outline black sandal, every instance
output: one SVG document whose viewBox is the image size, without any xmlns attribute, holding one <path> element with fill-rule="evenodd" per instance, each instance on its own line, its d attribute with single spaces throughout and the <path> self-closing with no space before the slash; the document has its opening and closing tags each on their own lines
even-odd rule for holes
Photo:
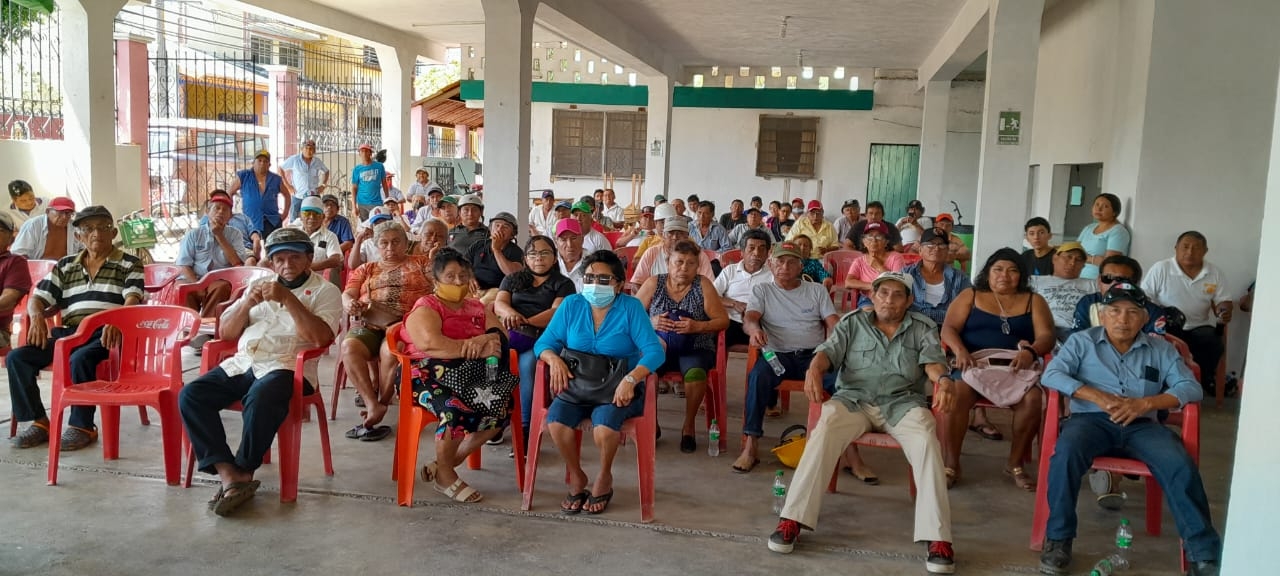
<svg viewBox="0 0 1280 576">
<path fill-rule="evenodd" d="M 607 510 L 609 502 L 610 502 L 614 494 L 614 490 L 612 490 L 603 496 L 590 496 L 588 499 L 586 504 L 583 509 L 587 514 L 594 515 L 602 514 Z M 597 505 L 603 505 L 599 510 L 590 510 L 586 509 L 586 506 L 594 506 Z"/>
<path fill-rule="evenodd" d="M 584 507 L 592 496 L 588 490 L 584 490 L 576 494 L 569 494 L 562 503 L 561 510 L 563 514 L 570 515 L 575 515 L 581 513 Z"/>
<path fill-rule="evenodd" d="M 229 515 L 245 503 L 254 498 L 256 492 L 260 485 L 260 481 L 255 480 L 246 482 L 235 482 L 220 491 L 218 499 L 212 506 L 212 510 L 216 515 L 224 517 Z M 230 491 L 235 493 L 226 494 Z"/>
</svg>

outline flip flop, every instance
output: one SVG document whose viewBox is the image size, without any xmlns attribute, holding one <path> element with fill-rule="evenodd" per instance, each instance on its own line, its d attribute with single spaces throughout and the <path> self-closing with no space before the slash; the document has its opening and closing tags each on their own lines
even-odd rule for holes
<svg viewBox="0 0 1280 576">
<path fill-rule="evenodd" d="M 383 439 L 390 435 L 392 431 L 391 427 L 387 425 L 380 425 L 370 429 L 366 427 L 364 435 L 359 438 L 362 442 L 375 442 Z"/>
<path fill-rule="evenodd" d="M 254 498 L 256 492 L 260 485 L 260 481 L 255 480 L 247 482 L 235 482 L 225 488 L 216 502 L 212 505 L 212 510 L 217 516 L 225 517 L 229 515 L 245 503 Z M 235 491 L 228 496 L 229 491 Z"/>
<path fill-rule="evenodd" d="M 984 425 L 972 425 L 968 427 L 969 430 L 974 432 L 985 439 L 993 441 L 1002 441 L 1004 438 L 998 429 L 989 424 Z"/>
<path fill-rule="evenodd" d="M 847 472 L 856 479 L 868 485 L 874 486 L 879 485 L 880 482 L 877 476 L 873 475 L 863 476 L 859 475 L 851 466 L 846 466 L 842 469 Z"/>
<path fill-rule="evenodd" d="M 563 514 L 570 515 L 575 515 L 581 513 L 585 504 L 590 500 L 591 496 L 589 490 L 584 490 L 576 494 L 569 494 L 562 503 L 561 510 Z"/>
<path fill-rule="evenodd" d="M 760 462 L 759 458 L 754 458 L 749 466 L 745 467 L 740 467 L 735 464 L 730 467 L 735 473 L 742 474 L 747 474 L 751 472 Z"/>
<path fill-rule="evenodd" d="M 447 488 L 443 488 L 433 482 L 432 486 L 435 491 L 444 495 L 454 501 L 460 503 L 478 503 L 483 499 L 483 495 L 479 492 L 465 483 L 460 478 Z"/>
<path fill-rule="evenodd" d="M 610 502 L 614 494 L 613 490 L 604 495 L 603 496 L 590 496 L 588 499 L 586 504 L 583 509 L 588 515 L 596 515 L 604 513 L 607 509 Z M 597 510 L 590 510 L 586 509 L 586 506 L 594 506 L 596 505 L 602 505 L 602 507 Z"/>
</svg>

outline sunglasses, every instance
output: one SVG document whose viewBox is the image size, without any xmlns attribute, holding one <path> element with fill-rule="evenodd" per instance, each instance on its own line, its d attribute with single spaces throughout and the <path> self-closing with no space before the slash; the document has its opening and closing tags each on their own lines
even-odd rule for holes
<svg viewBox="0 0 1280 576">
<path fill-rule="evenodd" d="M 595 284 L 605 286 L 611 285 L 616 279 L 614 276 L 606 274 L 586 274 L 583 278 L 583 284 Z"/>
<path fill-rule="evenodd" d="M 1105 274 L 1100 276 L 1100 281 L 1104 284 L 1112 284 L 1118 282 L 1132 282 L 1129 278 L 1123 276 L 1115 275 Z"/>
</svg>

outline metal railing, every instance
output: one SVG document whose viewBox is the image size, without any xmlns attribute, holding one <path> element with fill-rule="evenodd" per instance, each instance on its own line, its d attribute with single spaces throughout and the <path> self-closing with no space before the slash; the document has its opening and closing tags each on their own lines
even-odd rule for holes
<svg viewBox="0 0 1280 576">
<path fill-rule="evenodd" d="M 0 139 L 29 140 L 60 140 L 63 136 L 60 43 L 60 24 L 58 11 L 49 14 L 28 8 L 11 1 L 0 2 Z"/>
</svg>

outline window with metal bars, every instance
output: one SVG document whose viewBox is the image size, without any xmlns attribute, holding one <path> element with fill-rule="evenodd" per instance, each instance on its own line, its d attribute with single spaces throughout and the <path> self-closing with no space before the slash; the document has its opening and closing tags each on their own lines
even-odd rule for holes
<svg viewBox="0 0 1280 576">
<path fill-rule="evenodd" d="M 807 117 L 760 115 L 756 165 L 756 175 L 764 178 L 781 177 L 807 179 L 815 177 L 816 173 L 817 133 L 819 118 Z"/>
<path fill-rule="evenodd" d="M 552 174 L 557 177 L 599 177 L 604 174 L 627 178 L 633 175 L 644 176 L 646 167 L 647 112 L 611 112 L 558 109 L 553 111 Z"/>
</svg>

